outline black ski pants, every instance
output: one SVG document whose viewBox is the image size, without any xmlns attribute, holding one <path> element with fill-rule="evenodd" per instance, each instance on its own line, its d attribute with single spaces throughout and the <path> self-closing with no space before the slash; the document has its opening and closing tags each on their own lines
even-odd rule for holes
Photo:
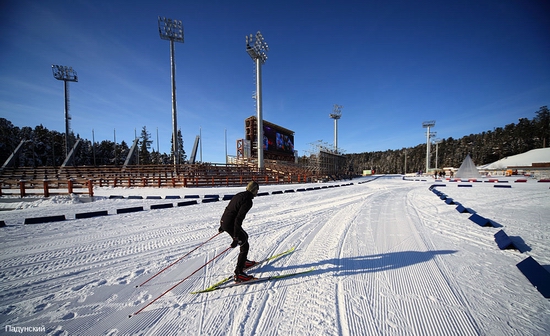
<svg viewBox="0 0 550 336">
<path fill-rule="evenodd" d="M 235 270 L 235 274 L 242 273 L 244 268 L 245 263 L 247 259 L 249 248 L 248 235 L 241 227 L 236 233 L 239 241 L 241 242 L 240 247 L 240 252 L 238 256 L 237 264 Z M 222 229 L 230 235 L 233 240 L 233 232 L 232 228 L 226 228 L 224 225 L 223 220 L 221 224 Z"/>
<path fill-rule="evenodd" d="M 242 273 L 244 268 L 245 263 L 247 259 L 249 248 L 248 238 L 248 234 L 241 228 L 238 233 L 238 237 L 240 242 L 243 242 L 240 246 L 240 252 L 238 256 L 237 265 L 235 269 L 235 274 Z"/>
</svg>

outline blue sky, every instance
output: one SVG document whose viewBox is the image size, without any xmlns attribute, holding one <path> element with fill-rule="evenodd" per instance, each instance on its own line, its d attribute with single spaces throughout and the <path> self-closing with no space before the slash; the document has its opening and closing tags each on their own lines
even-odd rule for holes
<svg viewBox="0 0 550 336">
<path fill-rule="evenodd" d="M 83 138 L 92 139 L 92 128 L 97 141 L 116 138 L 130 143 L 145 125 L 153 138 L 153 148 L 157 149 L 156 136 L 158 127 L 160 152 L 169 152 L 172 125 L 169 42 L 159 38 L 157 19 L 159 15 L 183 21 L 185 42 L 176 44 L 176 69 L 178 124 L 183 134 L 185 150 L 190 155 L 195 137 L 202 129 L 204 162 L 224 162 L 226 131 L 229 155 L 235 155 L 236 140 L 244 137 L 244 119 L 255 114 L 253 62 L 245 51 L 245 36 L 260 30 L 269 46 L 268 59 L 263 68 L 263 118 L 295 132 L 295 146 L 300 155 L 307 154 L 318 141 L 333 144 L 335 123 L 329 117 L 335 103 L 343 106 L 338 132 L 338 144 L 347 154 L 410 147 L 426 142 L 422 121 L 436 120 L 437 138 L 457 138 L 518 122 L 519 117 L 532 119 L 541 106 L 550 104 L 550 4 L 546 0 L 450 1 L 188 1 L 129 1 L 108 0 L 52 1 L 3 0 L 0 5 L 0 115 L 20 127 L 41 125 L 64 133 L 64 106 L 63 83 L 53 78 L 51 64 L 71 66 L 78 72 L 79 83 L 70 83 L 71 129 Z"/>
</svg>

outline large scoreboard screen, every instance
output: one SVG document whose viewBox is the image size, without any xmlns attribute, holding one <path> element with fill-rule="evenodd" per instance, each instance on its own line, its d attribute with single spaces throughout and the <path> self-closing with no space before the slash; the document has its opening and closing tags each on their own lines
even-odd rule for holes
<svg viewBox="0 0 550 336">
<path fill-rule="evenodd" d="M 264 120 L 263 123 L 263 140 L 262 147 L 267 159 L 268 158 L 278 160 L 285 160 L 289 161 L 294 159 L 294 132 L 288 129 Z M 255 115 L 245 119 L 245 139 L 251 142 L 252 146 L 252 156 L 257 157 L 255 144 L 257 140 L 257 127 Z"/>
<path fill-rule="evenodd" d="M 282 130 L 271 127 L 264 122 L 263 128 L 264 132 L 263 136 L 264 140 L 263 147 L 264 151 L 283 152 L 283 153 L 294 154 L 294 135 L 282 131 Z"/>
</svg>

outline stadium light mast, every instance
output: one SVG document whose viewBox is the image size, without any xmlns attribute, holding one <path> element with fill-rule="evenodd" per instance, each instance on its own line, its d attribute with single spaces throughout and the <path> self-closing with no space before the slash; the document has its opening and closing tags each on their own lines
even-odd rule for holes
<svg viewBox="0 0 550 336">
<path fill-rule="evenodd" d="M 435 168 L 437 171 L 438 167 L 438 146 L 442 141 L 443 140 L 439 138 L 435 138 L 437 139 L 434 139 L 434 143 L 436 144 L 436 155 Z"/>
<path fill-rule="evenodd" d="M 334 152 L 338 154 L 338 121 L 341 117 L 342 111 L 341 113 L 342 106 L 335 104 L 334 103 L 333 113 L 329 114 L 330 118 L 334 119 Z"/>
<path fill-rule="evenodd" d="M 267 57 L 267 52 L 269 48 L 259 30 L 255 35 L 255 39 L 253 42 L 253 35 L 246 36 L 246 50 L 249 55 L 256 64 L 256 92 L 255 99 L 256 97 L 257 121 L 257 142 L 258 164 L 258 169 L 264 169 L 263 137 L 263 128 L 262 105 L 262 100 L 261 65 L 265 64 Z"/>
<path fill-rule="evenodd" d="M 176 94 L 175 65 L 175 49 L 174 42 L 184 42 L 184 35 L 182 21 L 180 20 L 174 20 L 159 16 L 158 19 L 158 25 L 160 37 L 162 39 L 170 41 L 171 80 L 172 104 L 172 146 L 174 158 L 173 160 L 174 166 L 174 172 L 177 173 L 177 166 L 179 162 L 180 155 L 179 154 L 177 123 Z"/>
<path fill-rule="evenodd" d="M 423 128 L 427 128 L 426 134 L 427 140 L 427 145 L 426 164 L 426 169 L 425 173 L 427 174 L 429 170 L 429 166 L 430 146 L 430 139 L 431 135 L 430 132 L 430 128 L 435 126 L 435 121 L 431 120 L 433 121 L 426 121 L 422 123 Z"/>
<path fill-rule="evenodd" d="M 58 65 L 52 65 L 52 70 L 54 78 L 58 80 L 63 80 L 64 84 L 65 108 L 65 157 L 67 157 L 70 151 L 69 136 L 70 127 L 70 123 L 69 106 L 70 108 L 69 99 L 69 91 L 68 82 L 78 82 L 77 72 L 71 67 L 64 66 Z"/>
</svg>

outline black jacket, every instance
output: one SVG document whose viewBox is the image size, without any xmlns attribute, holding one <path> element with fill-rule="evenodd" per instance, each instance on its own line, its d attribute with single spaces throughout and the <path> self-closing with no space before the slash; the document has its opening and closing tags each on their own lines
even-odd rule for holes
<svg viewBox="0 0 550 336">
<path fill-rule="evenodd" d="M 245 191 L 237 194 L 232 198 L 225 210 L 222 216 L 221 221 L 221 225 L 223 229 L 227 232 L 233 237 L 237 237 L 238 233 L 241 229 L 244 218 L 245 219 L 246 215 L 253 205 L 252 198 L 253 200 L 254 196 L 250 191 Z"/>
</svg>

